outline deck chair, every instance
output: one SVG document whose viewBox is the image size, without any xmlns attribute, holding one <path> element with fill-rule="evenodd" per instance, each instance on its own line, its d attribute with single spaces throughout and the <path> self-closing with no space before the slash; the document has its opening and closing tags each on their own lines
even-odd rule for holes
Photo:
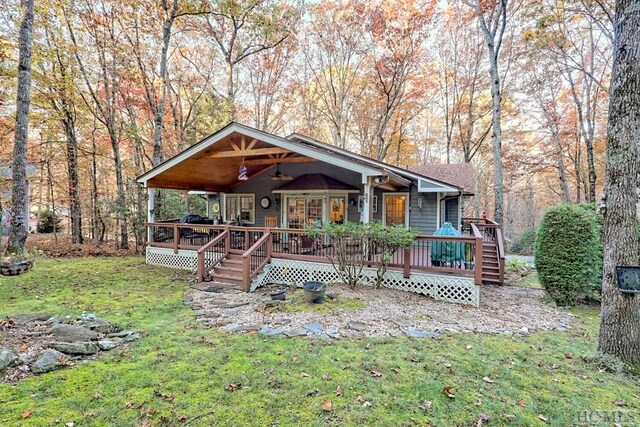
<svg viewBox="0 0 640 427">
<path fill-rule="evenodd" d="M 264 222 L 264 226 L 270 228 L 277 228 L 278 220 L 277 216 L 273 215 L 274 216 L 269 215 L 267 216 L 265 216 Z"/>
</svg>

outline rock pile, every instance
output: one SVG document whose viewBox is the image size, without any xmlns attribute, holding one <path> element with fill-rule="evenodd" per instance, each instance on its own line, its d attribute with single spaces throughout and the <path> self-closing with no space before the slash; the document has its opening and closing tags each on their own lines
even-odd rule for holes
<svg viewBox="0 0 640 427">
<path fill-rule="evenodd" d="M 94 358 L 102 352 L 111 350 L 125 343 L 139 339 L 140 335 L 134 331 L 124 330 L 120 325 L 103 320 L 90 313 L 84 314 L 77 318 L 65 317 L 55 317 L 48 313 L 32 313 L 13 316 L 0 321 L 0 380 L 11 381 L 31 375 L 52 371 L 75 363 L 80 360 Z"/>
</svg>

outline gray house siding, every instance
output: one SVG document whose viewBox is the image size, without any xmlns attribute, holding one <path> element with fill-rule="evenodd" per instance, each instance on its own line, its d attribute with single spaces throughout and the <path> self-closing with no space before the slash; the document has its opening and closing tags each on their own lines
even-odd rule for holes
<svg viewBox="0 0 640 427">
<path fill-rule="evenodd" d="M 409 216 L 410 220 L 410 228 L 414 228 L 418 230 L 420 234 L 430 235 L 434 233 L 437 228 L 437 193 L 418 193 L 415 188 L 412 187 L 411 197 L 410 212 Z M 418 198 L 423 196 L 422 208 L 418 208 Z"/>
</svg>

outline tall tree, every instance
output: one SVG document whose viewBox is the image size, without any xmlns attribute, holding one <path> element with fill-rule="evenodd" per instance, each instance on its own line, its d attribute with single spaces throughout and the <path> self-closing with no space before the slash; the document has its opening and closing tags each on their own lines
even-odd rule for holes
<svg viewBox="0 0 640 427">
<path fill-rule="evenodd" d="M 236 96 L 237 92 L 236 69 L 238 65 L 248 58 L 260 52 L 274 48 L 284 41 L 291 33 L 293 27 L 299 17 L 299 12 L 297 8 L 275 0 L 211 0 L 211 10 L 207 18 L 208 31 L 222 55 L 225 63 L 226 79 L 226 91 L 225 95 L 229 104 L 231 121 L 236 119 Z"/>
<path fill-rule="evenodd" d="M 16 101 L 16 119 L 15 136 L 13 153 L 12 188 L 12 204 L 14 215 L 9 233 L 8 252 L 21 254 L 25 251 L 25 244 L 27 237 L 29 219 L 27 210 L 28 204 L 28 192 L 26 172 L 30 99 L 31 79 L 31 63 L 33 34 L 34 0 L 24 0 L 22 4 L 24 11 L 19 36 L 18 87 Z"/>
<path fill-rule="evenodd" d="M 639 256 L 636 230 L 640 147 L 640 31 L 640 9 L 636 0 L 616 0 L 614 34 L 614 58 L 610 94 L 605 191 L 604 236 L 604 259 L 599 350 L 606 354 L 612 354 L 640 370 L 640 297 L 634 294 L 626 295 L 619 292 L 616 285 L 616 266 L 637 265 Z"/>
<path fill-rule="evenodd" d="M 499 67 L 500 63 L 500 53 L 508 19 L 508 0 L 491 0 L 487 2 L 478 0 L 466 3 L 474 9 L 485 40 L 489 61 L 489 71 L 491 79 L 491 94 L 493 107 L 492 112 L 494 180 L 494 219 L 499 223 L 503 223 L 503 170 L 502 147 L 502 126 L 501 122 L 502 108 L 502 85 Z"/>
</svg>

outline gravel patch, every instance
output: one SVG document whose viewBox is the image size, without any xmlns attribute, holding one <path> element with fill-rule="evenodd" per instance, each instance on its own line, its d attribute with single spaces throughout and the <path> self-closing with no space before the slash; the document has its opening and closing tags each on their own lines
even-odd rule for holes
<svg viewBox="0 0 640 427">
<path fill-rule="evenodd" d="M 565 331 L 571 328 L 573 315 L 567 311 L 547 305 L 543 300 L 545 294 L 544 290 L 511 286 L 481 285 L 480 307 L 475 307 L 437 301 L 421 295 L 390 289 L 377 289 L 363 287 L 353 290 L 344 285 L 331 284 L 327 287 L 339 298 L 359 299 L 367 303 L 365 308 L 348 311 L 339 309 L 324 315 L 310 311 L 289 313 L 277 311 L 277 303 L 271 301 L 268 294 L 274 290 L 266 287 L 253 293 L 234 292 L 216 293 L 192 287 L 184 299 L 197 311 L 198 320 L 203 324 L 223 330 L 225 326 L 232 324 L 239 327 L 227 327 L 226 332 L 252 331 L 264 325 L 284 328 L 284 336 L 305 336 L 327 336 L 323 331 L 332 331 L 332 335 L 348 338 L 367 336 L 382 337 L 406 335 L 408 330 L 413 332 L 407 335 L 438 337 L 433 334 L 421 334 L 421 332 L 465 332 L 524 335 L 543 330 L 556 330 Z M 235 307 L 231 314 L 227 309 L 231 306 Z"/>
</svg>

